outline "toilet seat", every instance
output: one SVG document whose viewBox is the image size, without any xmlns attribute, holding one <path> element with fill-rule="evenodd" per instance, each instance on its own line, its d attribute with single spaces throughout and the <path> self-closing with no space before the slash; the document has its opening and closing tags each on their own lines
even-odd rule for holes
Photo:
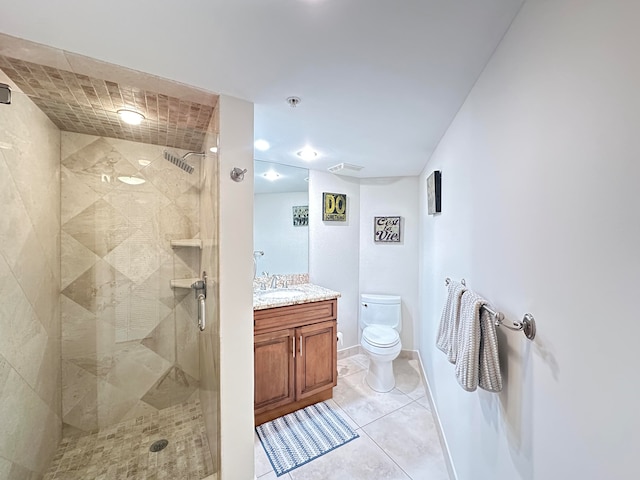
<svg viewBox="0 0 640 480">
<path fill-rule="evenodd" d="M 371 325 L 364 328 L 362 335 L 362 340 L 372 346 L 380 348 L 391 348 L 400 343 L 400 338 L 398 333 L 394 328 L 377 325 Z"/>
</svg>

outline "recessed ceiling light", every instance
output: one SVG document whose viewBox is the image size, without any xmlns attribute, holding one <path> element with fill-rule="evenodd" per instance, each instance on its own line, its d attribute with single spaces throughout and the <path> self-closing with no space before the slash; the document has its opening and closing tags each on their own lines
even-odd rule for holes
<svg viewBox="0 0 640 480">
<path fill-rule="evenodd" d="M 138 125 L 146 118 L 142 114 L 136 111 L 128 109 L 121 109 L 117 111 L 118 114 L 124 122 L 133 125 Z"/>
<path fill-rule="evenodd" d="M 268 180 L 273 181 L 279 178 L 280 176 L 280 174 L 273 170 L 271 170 L 266 172 L 262 175 Z"/>
<path fill-rule="evenodd" d="M 215 153 L 219 152 L 218 151 L 218 147 L 216 146 L 214 146 L 209 148 L 210 152 Z"/>
<path fill-rule="evenodd" d="M 266 140 L 260 139 L 259 139 L 254 142 L 254 146 L 257 150 L 264 151 L 268 150 L 270 148 L 270 144 Z"/>
<path fill-rule="evenodd" d="M 146 180 L 142 178 L 130 176 L 121 176 L 117 177 L 117 179 L 122 182 L 129 185 L 140 185 L 146 182 Z"/>
<path fill-rule="evenodd" d="M 318 152 L 314 150 L 309 146 L 306 146 L 295 154 L 298 156 L 302 159 L 308 161 L 315 159 L 318 155 Z"/>
</svg>

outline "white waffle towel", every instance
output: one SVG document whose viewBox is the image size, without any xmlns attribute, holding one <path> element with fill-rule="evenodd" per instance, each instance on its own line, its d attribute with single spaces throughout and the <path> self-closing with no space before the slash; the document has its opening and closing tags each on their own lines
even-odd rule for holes
<svg viewBox="0 0 640 480">
<path fill-rule="evenodd" d="M 500 371 L 496 331 L 492 315 L 480 308 L 488 302 L 474 292 L 467 291 L 463 294 L 461 302 L 460 325 L 458 335 L 458 354 L 455 369 L 456 377 L 462 388 L 468 391 L 475 391 L 478 386 L 492 392 L 498 392 L 502 390 L 502 380 Z"/>
<path fill-rule="evenodd" d="M 480 326 L 481 332 L 479 372 L 479 386 L 485 390 L 492 392 L 500 392 L 502 389 L 502 379 L 500 369 L 496 326 L 493 316 L 482 308 L 480 316 Z"/>
<path fill-rule="evenodd" d="M 466 289 L 463 284 L 450 280 L 448 286 L 448 295 L 443 310 L 436 342 L 437 347 L 447 355 L 448 359 L 451 363 L 455 363 L 457 357 L 458 347 L 457 343 L 458 339 L 458 331 L 460 319 L 460 312 L 461 298 Z"/>
</svg>

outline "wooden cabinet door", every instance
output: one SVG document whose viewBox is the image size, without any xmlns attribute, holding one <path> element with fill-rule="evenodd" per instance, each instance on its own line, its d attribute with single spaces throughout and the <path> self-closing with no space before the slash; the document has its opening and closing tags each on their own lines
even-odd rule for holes
<svg viewBox="0 0 640 480">
<path fill-rule="evenodd" d="M 285 329 L 278 331 L 256 335 L 254 335 L 254 406 L 256 414 L 295 401 L 295 380 L 294 355 L 295 329 Z"/>
<path fill-rule="evenodd" d="M 328 321 L 320 323 L 296 328 L 298 351 L 296 362 L 296 399 L 300 400 L 337 385 L 337 358 L 336 321 Z"/>
</svg>

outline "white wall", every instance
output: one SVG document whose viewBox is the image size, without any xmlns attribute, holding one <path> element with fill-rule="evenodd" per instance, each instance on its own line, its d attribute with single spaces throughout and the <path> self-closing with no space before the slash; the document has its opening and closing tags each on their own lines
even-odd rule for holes
<svg viewBox="0 0 640 480">
<path fill-rule="evenodd" d="M 288 192 L 284 193 L 254 194 L 254 250 L 264 251 L 264 256 L 258 258 L 258 276 L 264 271 L 275 274 L 308 273 L 308 258 L 309 226 L 293 226 L 292 207 L 308 205 L 308 192 Z"/>
<path fill-rule="evenodd" d="M 344 348 L 359 344 L 358 318 L 360 293 L 385 293 L 401 295 L 403 299 L 403 322 L 402 341 L 404 349 L 415 349 L 417 343 L 414 338 L 414 325 L 418 310 L 417 276 L 418 272 L 418 177 L 403 177 L 368 179 L 363 180 L 310 170 L 309 195 L 310 250 L 309 255 L 310 282 L 341 292 L 338 304 L 338 329 L 344 333 Z M 373 244 L 373 216 L 403 216 L 403 242 L 395 245 Z M 322 222 L 322 196 L 323 192 L 347 194 L 347 222 Z"/>
<path fill-rule="evenodd" d="M 360 204 L 360 188 L 358 180 L 313 170 L 309 170 L 309 234 L 311 239 L 309 249 L 309 268 L 310 282 L 340 292 L 342 296 L 338 301 L 338 330 L 344 333 L 345 347 L 358 344 L 357 329 L 359 274 L 359 226 Z M 332 221 L 322 222 L 322 192 L 347 194 L 347 222 Z"/>
<path fill-rule="evenodd" d="M 253 244 L 253 137 L 253 103 L 222 95 L 219 100 L 220 116 L 220 204 L 219 243 L 220 265 L 219 277 L 220 347 L 220 402 L 221 480 L 250 480 L 254 477 L 253 358 L 253 309 L 252 285 L 253 265 L 252 258 Z M 236 183 L 230 179 L 229 172 L 235 167 L 248 170 L 244 182 Z"/>
<path fill-rule="evenodd" d="M 360 292 L 401 295 L 403 324 L 401 338 L 403 349 L 411 350 L 416 348 L 417 340 L 414 336 L 414 325 L 418 312 L 418 231 L 418 177 L 396 177 L 390 178 L 362 179 L 360 187 L 360 255 L 359 276 Z M 402 232 L 400 243 L 375 243 L 373 239 L 373 224 L 375 216 L 401 216 Z"/>
<path fill-rule="evenodd" d="M 637 306 L 633 300 L 640 283 L 640 230 L 637 210 L 640 173 L 639 113 L 640 58 L 638 54 L 640 3 L 620 0 L 528 0 L 442 140 L 421 178 L 421 354 L 459 480 L 486 479 L 637 478 L 640 431 L 637 342 L 640 335 Z M 485 296 L 510 319 L 520 319 L 526 311 L 536 315 L 539 336 L 531 343 L 520 333 L 498 331 L 505 388 L 501 394 L 466 393 L 457 385 L 452 367 L 433 343 L 445 296 L 444 277 L 466 278 L 469 286 Z M 443 188 L 442 215 L 427 216 L 425 204 L 425 177 L 436 169 L 442 170 Z"/>
</svg>

